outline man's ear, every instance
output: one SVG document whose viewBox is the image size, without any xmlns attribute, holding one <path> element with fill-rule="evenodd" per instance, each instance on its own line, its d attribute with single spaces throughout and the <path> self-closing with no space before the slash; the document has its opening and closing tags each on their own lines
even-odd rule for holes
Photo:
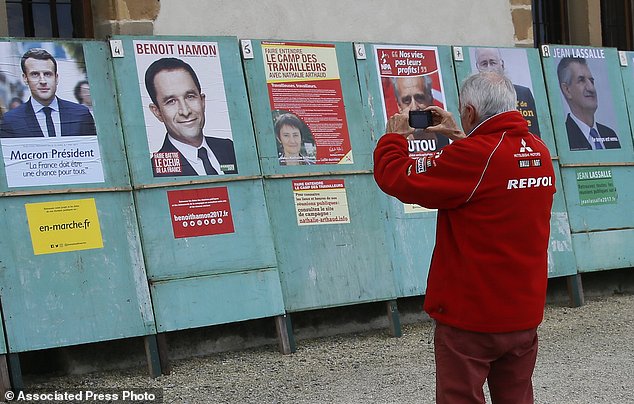
<svg viewBox="0 0 634 404">
<path fill-rule="evenodd" d="M 567 83 L 563 82 L 564 83 L 560 83 L 560 88 L 565 98 L 569 100 L 569 99 L 573 98 L 572 97 L 570 93 L 569 88 Z"/>
<path fill-rule="evenodd" d="M 153 114 L 160 122 L 164 122 L 162 115 L 159 108 L 153 103 L 149 103 L 149 108 Z"/>
<path fill-rule="evenodd" d="M 464 108 L 465 108 L 465 114 L 467 122 L 472 128 L 475 127 L 479 119 L 478 115 L 475 109 L 471 104 L 467 104 Z"/>
<path fill-rule="evenodd" d="M 22 73 L 22 78 L 24 83 L 28 88 L 28 79 L 26 74 L 24 73 Z"/>
</svg>

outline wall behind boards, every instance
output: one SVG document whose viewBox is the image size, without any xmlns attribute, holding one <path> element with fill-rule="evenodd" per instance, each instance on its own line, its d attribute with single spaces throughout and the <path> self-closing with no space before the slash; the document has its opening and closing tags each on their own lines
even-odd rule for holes
<svg viewBox="0 0 634 404">
<path fill-rule="evenodd" d="M 217 0 L 190 0 L 185 3 L 177 0 L 161 0 L 159 13 L 154 24 L 154 35 L 234 35 L 240 38 L 252 38 L 321 40 L 370 41 L 405 43 L 468 44 L 514 46 L 514 31 L 509 0 L 485 0 L 474 2 L 451 0 L 443 1 L 441 7 L 437 1 L 428 0 L 406 3 L 376 0 L 360 2 L 345 2 L 334 0 L 311 1 L 301 0 L 291 2 L 279 1 L 248 2 L 236 7 L 236 3 Z"/>
</svg>

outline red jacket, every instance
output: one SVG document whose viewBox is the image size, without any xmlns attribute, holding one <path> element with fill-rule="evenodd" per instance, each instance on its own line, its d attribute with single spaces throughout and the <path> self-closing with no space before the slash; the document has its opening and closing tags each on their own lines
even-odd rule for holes
<svg viewBox="0 0 634 404">
<path fill-rule="evenodd" d="M 526 121 L 518 111 L 509 111 L 492 117 L 480 124 L 467 138 L 456 141 L 431 156 L 414 160 L 408 157 L 407 141 L 399 134 L 386 134 L 379 141 L 374 153 L 375 180 L 382 190 L 404 202 L 438 209 L 436 241 L 428 278 L 424 309 L 433 318 L 446 325 L 477 332 L 507 332 L 533 328 L 539 325 L 543 318 L 547 281 L 547 255 L 550 227 L 550 216 L 555 186 L 554 170 L 548 149 L 540 139 L 529 133 Z"/>
</svg>

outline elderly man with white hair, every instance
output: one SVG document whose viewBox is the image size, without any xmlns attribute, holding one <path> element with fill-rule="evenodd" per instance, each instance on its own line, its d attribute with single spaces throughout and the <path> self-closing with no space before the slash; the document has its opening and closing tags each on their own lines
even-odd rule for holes
<svg viewBox="0 0 634 404">
<path fill-rule="evenodd" d="M 546 296 L 551 207 L 555 190 L 555 178 L 550 153 L 541 139 L 529 132 L 527 122 L 516 108 L 516 94 L 509 79 L 495 72 L 474 74 L 466 80 L 460 92 L 460 118 L 464 131 L 459 128 L 451 113 L 434 106 L 425 109 L 432 111 L 434 123 L 428 130 L 448 137 L 454 141 L 439 152 L 415 160 L 409 157 L 406 138 L 411 131 L 405 114 L 397 114 L 388 120 L 387 133 L 380 138 L 374 153 L 374 178 L 382 190 L 404 202 L 438 209 L 435 247 L 428 278 L 424 309 L 435 321 L 436 403 L 484 403 L 483 384 L 487 381 L 493 403 L 533 403 L 532 377 L 537 355 L 537 328 L 542 320 Z M 404 240 L 413 244 L 417 240 Z"/>
</svg>

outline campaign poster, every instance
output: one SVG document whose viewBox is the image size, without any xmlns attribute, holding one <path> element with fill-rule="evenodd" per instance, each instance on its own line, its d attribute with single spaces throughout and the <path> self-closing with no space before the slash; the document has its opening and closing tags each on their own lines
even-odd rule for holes
<svg viewBox="0 0 634 404">
<path fill-rule="evenodd" d="M 97 134 L 93 113 L 93 108 L 82 43 L 69 42 L 0 42 L 0 57 L 3 61 L 0 67 L 0 140 L 8 188 L 56 185 L 62 185 L 105 182 Z"/>
<path fill-rule="evenodd" d="M 517 96 L 517 108 L 526 120 L 530 133 L 540 137 L 540 132 L 538 119 L 537 108 L 533 93 L 533 87 L 529 65 L 528 57 L 525 49 L 492 48 L 486 47 L 472 47 L 468 49 L 471 63 L 471 72 L 473 73 L 493 71 L 506 76 L 511 80 L 515 89 Z"/>
<path fill-rule="evenodd" d="M 614 106 L 614 96 L 611 91 L 608 64 L 604 48 L 564 48 L 550 45 L 549 50 L 549 57 L 553 58 L 553 63 L 556 67 L 556 73 L 567 138 L 570 151 L 621 149 L 621 133 L 617 133 L 618 122 Z"/>
<path fill-rule="evenodd" d="M 383 105 L 385 125 L 391 116 L 397 113 L 407 114 L 411 111 L 422 110 L 428 106 L 433 105 L 446 109 L 446 102 L 441 69 L 439 62 L 438 51 L 437 47 L 418 46 L 374 45 L 374 53 L 376 64 L 379 74 L 379 84 Z M 417 158 L 430 155 L 438 151 L 451 142 L 444 136 L 435 134 L 422 129 L 417 129 L 408 138 L 409 155 L 413 158 Z"/>
<path fill-rule="evenodd" d="M 576 177 L 580 203 L 580 206 L 587 206 L 607 204 L 616 204 L 618 199 L 617 190 L 613 181 L 612 172 L 612 168 L 585 168 L 576 170 Z"/>
<path fill-rule="evenodd" d="M 25 204 L 26 213 L 29 226 L 33 249 L 35 255 L 47 254 L 82 250 L 102 248 L 103 243 L 96 205 L 94 198 L 69 200 Z"/>
<path fill-rule="evenodd" d="M 293 180 L 292 183 L 296 212 L 298 226 L 342 223 L 350 223 L 350 216 L 348 206 L 344 180 L 335 179 L 333 180 Z"/>
<path fill-rule="evenodd" d="M 227 187 L 208 188 L 167 191 L 171 219 L 174 236 L 176 238 L 194 237 L 230 233 L 234 233 L 234 227 Z"/>
<path fill-rule="evenodd" d="M 224 175 L 238 173 L 218 43 L 213 42 L 135 40 L 133 43 L 149 152 L 148 161 L 155 177 Z"/>
<path fill-rule="evenodd" d="M 261 42 L 262 52 L 274 130 L 272 136 L 277 145 L 278 160 L 280 165 L 345 164 L 353 164 L 353 159 L 336 53 L 335 44 L 316 44 L 281 42 Z"/>
</svg>

